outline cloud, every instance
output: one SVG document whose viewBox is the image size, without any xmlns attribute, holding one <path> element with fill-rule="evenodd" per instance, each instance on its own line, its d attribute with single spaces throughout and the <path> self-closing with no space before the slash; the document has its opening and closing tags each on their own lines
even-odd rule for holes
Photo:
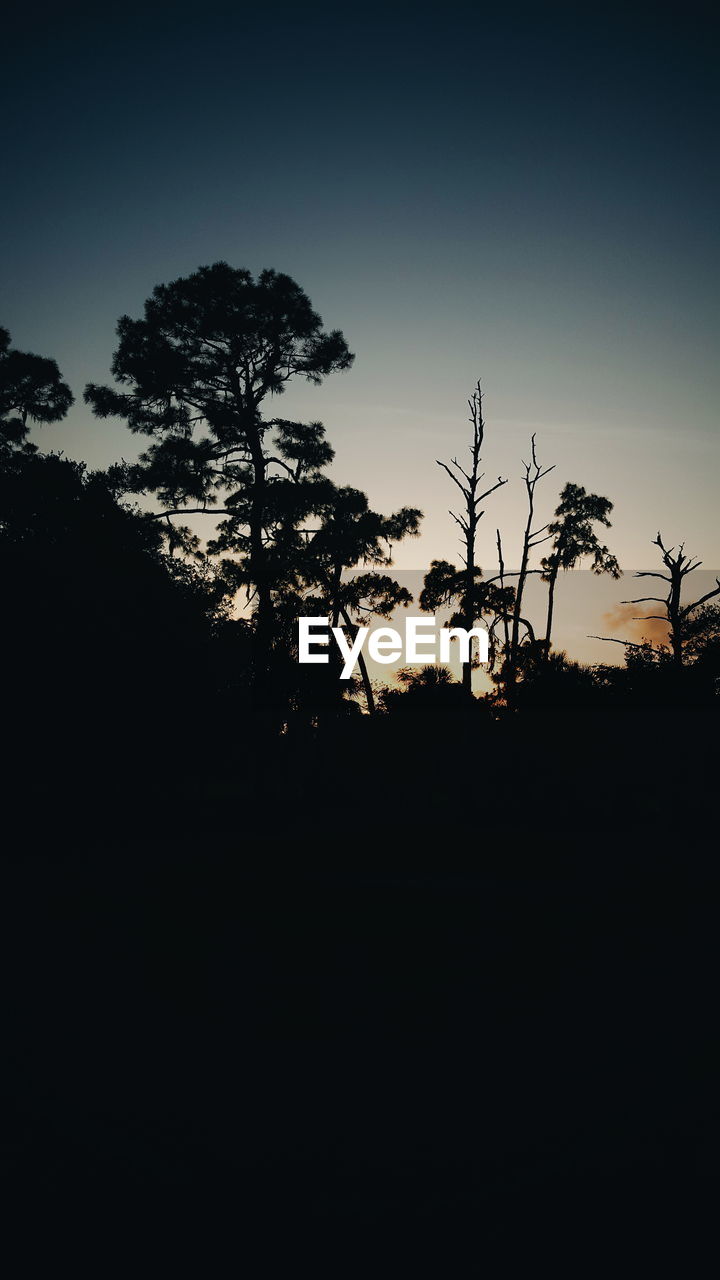
<svg viewBox="0 0 720 1280">
<path fill-rule="evenodd" d="M 667 622 L 650 616 L 658 609 L 662 609 L 662 605 L 646 607 L 632 604 L 619 604 L 603 615 L 603 622 L 611 632 L 621 632 L 623 637 L 635 643 L 640 643 L 647 640 L 655 644 L 668 644 L 669 630 Z"/>
</svg>

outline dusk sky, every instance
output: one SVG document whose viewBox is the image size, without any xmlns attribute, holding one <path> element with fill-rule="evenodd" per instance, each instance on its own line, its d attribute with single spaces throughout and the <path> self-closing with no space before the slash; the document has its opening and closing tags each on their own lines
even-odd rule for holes
<svg viewBox="0 0 720 1280">
<path fill-rule="evenodd" d="M 5 19 L 1 319 L 17 346 L 56 358 L 77 399 L 67 421 L 34 434 L 38 441 L 96 466 L 135 456 L 144 445 L 118 422 L 96 421 L 81 400 L 86 381 L 107 382 L 118 316 L 139 314 L 153 286 L 220 259 L 255 273 L 268 266 L 290 274 L 305 288 L 328 328 L 341 327 L 357 361 L 322 387 L 293 388 L 271 412 L 324 421 L 336 453 L 333 477 L 364 489 L 377 509 L 417 505 L 426 513 L 422 539 L 398 548 L 397 565 L 412 570 L 456 553 L 451 486 L 434 461 L 467 449 L 467 398 L 480 375 L 485 391 L 487 475 L 512 481 L 488 502 L 479 548 L 480 564 L 492 564 L 496 523 L 503 529 L 509 563 L 516 557 L 524 514 L 521 462 L 535 430 L 541 462 L 557 466 L 537 492 L 541 522 L 549 517 L 562 484 L 570 479 L 615 501 L 609 542 L 625 568 L 657 567 L 651 541 L 660 527 L 668 544 L 682 540 L 708 569 L 720 566 L 716 495 L 720 458 L 718 431 L 718 33 L 715 6 L 692 5 L 492 5 L 247 6 L 210 4 L 21 6 Z"/>
</svg>

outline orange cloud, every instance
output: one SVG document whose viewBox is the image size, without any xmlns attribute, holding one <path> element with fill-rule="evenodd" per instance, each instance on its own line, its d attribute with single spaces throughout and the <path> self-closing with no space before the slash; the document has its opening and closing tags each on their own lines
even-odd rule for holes
<svg viewBox="0 0 720 1280">
<path fill-rule="evenodd" d="M 646 607 L 632 604 L 619 604 L 610 611 L 603 614 L 603 622 L 611 632 L 621 632 L 623 637 L 635 643 L 649 641 L 654 644 L 668 644 L 669 630 L 667 622 L 650 616 L 661 609 L 662 605 Z"/>
</svg>

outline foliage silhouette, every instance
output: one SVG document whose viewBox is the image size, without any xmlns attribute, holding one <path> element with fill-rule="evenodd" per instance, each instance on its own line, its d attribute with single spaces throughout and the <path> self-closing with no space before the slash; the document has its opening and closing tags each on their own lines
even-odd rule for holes
<svg viewBox="0 0 720 1280">
<path fill-rule="evenodd" d="M 26 772 L 26 762 L 44 760 L 37 782 L 59 799 L 83 794 L 87 804 L 125 792 L 128 812 L 143 795 L 150 777 L 159 796 L 166 784 L 174 784 L 193 767 L 181 747 L 185 733 L 207 720 L 215 692 L 209 674 L 213 641 L 224 625 L 236 584 L 229 578 L 166 555 L 157 523 L 119 503 L 104 476 L 56 455 L 31 454 L 21 450 L 6 459 L 0 469 L 0 569 L 4 583 L 6 614 L 2 635 L 2 668 L 10 678 L 5 696 L 5 723 L 13 748 L 12 771 L 18 786 L 36 785 Z"/>
<path fill-rule="evenodd" d="M 388 574 L 377 571 L 392 565 L 392 545 L 409 536 L 417 536 L 422 513 L 416 508 L 404 508 L 386 517 L 370 509 L 366 495 L 350 486 L 328 488 L 326 500 L 321 508 L 319 526 L 307 536 L 301 573 L 302 585 L 312 593 L 304 600 L 302 612 L 324 612 L 335 627 L 341 620 L 353 635 L 362 619 L 366 621 L 374 616 L 389 617 L 394 609 L 412 603 L 411 593 Z M 368 713 L 374 712 L 374 694 L 362 651 L 358 660 Z M 347 572 L 359 565 L 373 567 L 349 577 Z"/>
<path fill-rule="evenodd" d="M 476 698 L 443 667 L 406 670 L 377 698 L 379 715 L 362 715 L 331 660 L 326 668 L 296 663 L 296 619 L 304 610 L 353 624 L 409 604 L 409 594 L 390 574 L 393 544 L 420 526 L 415 507 L 380 516 L 360 491 L 326 479 L 331 450 L 321 425 L 275 419 L 256 427 L 268 471 L 263 496 L 263 591 L 269 591 L 272 628 L 266 695 L 278 703 L 273 737 L 256 733 L 257 618 L 232 616 L 239 587 L 259 592 L 250 530 L 258 508 L 253 460 L 219 466 L 220 438 L 160 427 L 158 453 L 100 474 L 57 456 L 34 453 L 13 426 L 0 459 L 0 561 L 7 611 L 0 637 L 6 742 L 4 816 L 13 875 L 6 924 L 13 978 L 7 1035 L 18 1063 L 3 1192 L 27 1185 L 33 1223 L 43 1197 L 83 1212 L 107 1197 L 124 1206 L 141 1185 L 153 1216 L 165 1197 L 172 1222 L 222 1204 L 235 1224 L 240 1201 L 268 1239 L 279 1214 L 323 1232 L 334 1218 L 347 1230 L 419 1210 L 456 1228 L 459 1205 L 485 1206 L 503 1249 L 517 1219 L 519 1185 L 529 1185 L 535 1225 L 579 1215 L 623 1184 L 633 1220 L 643 1195 L 648 1222 L 655 1222 L 674 1165 L 694 1193 L 709 1195 L 695 1140 L 714 1104 L 714 1077 L 707 1070 L 706 1010 L 714 994 L 692 985 L 715 969 L 699 951 L 714 929 L 715 765 L 720 657 L 720 610 L 712 592 L 677 614 L 683 661 L 669 647 L 633 646 L 623 667 L 585 667 L 533 643 L 529 620 L 515 656 L 515 699 Z M 507 658 L 515 599 L 501 568 L 493 579 L 435 560 L 422 599 L 488 619 Z M 168 502 L 221 515 L 210 559 Z M 688 991 L 700 1031 L 689 1068 L 688 1035 L 669 1035 L 671 1010 L 687 1032 Z M 137 510 L 127 494 L 158 492 L 164 519 Z M 682 867 L 662 857 L 669 845 L 682 853 Z M 661 759 L 681 743 L 682 760 Z M 595 1228 L 582 1222 L 582 1247 Z"/>
<path fill-rule="evenodd" d="M 0 458 L 12 451 L 19 449 L 33 453 L 36 447 L 27 440 L 31 423 L 45 424 L 61 421 L 74 401 L 69 387 L 62 379 L 56 362 L 51 359 L 19 351 L 10 347 L 10 335 L 7 329 L 0 327 Z"/>
<path fill-rule="evenodd" d="M 608 574 L 617 580 L 621 575 L 618 561 L 599 540 L 593 526 L 598 523 L 610 528 L 608 516 L 614 505 L 607 499 L 587 492 L 584 488 L 569 482 L 563 488 L 553 521 L 546 528 L 553 539 L 551 552 L 542 559 L 543 578 L 548 584 L 548 604 L 545 637 L 545 656 L 549 657 L 551 641 L 555 588 L 559 572 L 575 568 L 579 562 L 588 556 L 592 557 L 590 567 L 594 574 Z"/>
<path fill-rule="evenodd" d="M 262 419 L 261 409 L 266 398 L 282 394 L 291 378 L 301 378 L 317 385 L 332 372 L 349 368 L 353 359 L 341 331 L 325 332 L 304 291 L 287 275 L 266 269 L 255 280 L 249 271 L 218 262 L 153 290 L 142 319 L 121 318 L 111 372 L 125 391 L 89 384 L 84 395 L 98 417 L 123 416 L 131 430 L 154 438 L 138 465 L 128 470 L 128 482 L 133 491 L 156 493 L 169 526 L 173 517 L 202 514 L 221 517 L 215 546 L 235 551 L 255 603 L 255 674 L 258 685 L 266 691 L 274 632 L 274 592 L 284 583 L 285 553 L 298 525 L 317 507 L 319 471 L 333 457 L 321 426 Z"/>
<path fill-rule="evenodd" d="M 463 683 L 457 683 L 448 667 L 432 665 L 416 668 L 401 668 L 397 673 L 397 679 L 402 689 L 384 689 L 382 700 L 383 708 L 386 712 L 396 716 L 414 712 L 430 713 L 434 712 L 473 713 L 476 720 L 483 710 L 482 703 L 470 694 Z"/>
</svg>

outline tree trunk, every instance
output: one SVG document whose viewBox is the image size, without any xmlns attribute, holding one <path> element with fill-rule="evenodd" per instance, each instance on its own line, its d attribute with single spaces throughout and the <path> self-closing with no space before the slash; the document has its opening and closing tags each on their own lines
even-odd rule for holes
<svg viewBox="0 0 720 1280">
<path fill-rule="evenodd" d="M 505 569 L 500 531 L 496 529 L 499 570 L 500 589 L 504 591 L 505 585 Z M 507 611 L 505 608 L 502 616 L 504 639 L 504 658 L 507 659 L 510 649 L 510 638 L 509 620 Z"/>
<path fill-rule="evenodd" d="M 528 519 L 524 536 L 520 571 L 518 577 L 512 620 L 509 661 L 507 665 L 507 675 L 505 683 L 505 690 L 506 700 L 510 703 L 513 699 L 516 682 L 517 668 L 517 656 L 519 648 L 519 634 L 521 622 L 521 613 L 523 594 L 528 572 L 529 556 L 533 511 L 533 500 L 531 494 Z"/>
<path fill-rule="evenodd" d="M 363 687 L 365 693 L 368 712 L 370 715 L 375 714 L 376 709 L 373 691 L 367 668 L 362 650 L 358 654 L 358 665 L 360 670 Z M 352 630 L 354 626 L 345 608 L 343 606 L 341 613 L 346 626 Z"/>
<path fill-rule="evenodd" d="M 270 694 L 270 658 L 273 636 L 274 613 L 271 588 L 267 567 L 267 557 L 263 539 L 266 513 L 266 492 L 267 488 L 266 463 L 259 431 L 255 427 L 247 433 L 253 468 L 253 488 L 249 521 L 250 554 L 249 561 L 250 576 L 257 594 L 256 624 L 255 628 L 253 674 L 256 694 L 262 704 Z"/>
<path fill-rule="evenodd" d="M 474 623 L 474 614 L 473 603 L 475 568 L 475 536 L 476 528 L 474 519 L 469 512 L 470 518 L 466 541 L 465 593 L 462 604 L 463 626 L 467 632 L 473 629 Z M 468 660 L 462 664 L 462 686 L 468 694 L 472 694 L 472 643 L 468 651 Z"/>
<path fill-rule="evenodd" d="M 548 586 L 548 606 L 545 639 L 545 651 L 543 656 L 546 661 L 549 657 L 554 607 L 554 593 L 559 570 L 559 562 L 556 561 L 551 571 Z"/>
<path fill-rule="evenodd" d="M 510 651 L 511 657 L 511 667 L 515 668 L 517 653 L 519 646 L 519 634 L 524 588 L 527 577 L 533 510 L 533 502 L 531 497 L 529 508 L 529 513 L 524 536 L 520 570 L 518 577 L 512 622 Z"/>
<path fill-rule="evenodd" d="M 670 640 L 674 665 L 680 669 L 683 665 L 681 607 L 680 602 L 682 583 L 682 576 L 678 573 L 674 573 L 671 568 L 671 589 L 667 607 L 668 617 L 670 624 Z"/>
<path fill-rule="evenodd" d="M 340 608 L 340 590 L 342 570 L 342 565 L 336 565 L 333 571 L 330 593 L 331 605 L 331 626 L 336 628 L 339 624 Z"/>
</svg>

